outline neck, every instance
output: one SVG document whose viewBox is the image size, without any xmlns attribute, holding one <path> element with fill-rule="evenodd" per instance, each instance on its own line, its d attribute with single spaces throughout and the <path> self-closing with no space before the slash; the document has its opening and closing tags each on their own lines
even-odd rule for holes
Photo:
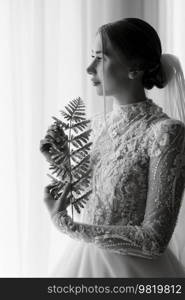
<svg viewBox="0 0 185 300">
<path fill-rule="evenodd" d="M 117 105 L 123 105 L 135 103 L 139 102 L 144 101 L 147 99 L 144 88 L 140 86 L 136 86 L 132 91 L 125 91 L 120 93 L 113 96 L 114 103 Z"/>
</svg>

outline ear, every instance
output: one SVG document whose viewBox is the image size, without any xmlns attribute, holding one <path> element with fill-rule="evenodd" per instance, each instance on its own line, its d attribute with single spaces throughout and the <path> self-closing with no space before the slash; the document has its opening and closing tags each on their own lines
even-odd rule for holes
<svg viewBox="0 0 185 300">
<path fill-rule="evenodd" d="M 144 72 L 143 70 L 130 70 L 128 73 L 128 78 L 132 80 L 135 79 L 141 78 L 143 76 Z"/>
</svg>

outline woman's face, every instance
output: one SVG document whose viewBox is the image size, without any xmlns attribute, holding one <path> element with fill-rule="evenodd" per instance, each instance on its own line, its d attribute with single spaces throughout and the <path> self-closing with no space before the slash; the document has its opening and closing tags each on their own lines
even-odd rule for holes
<svg viewBox="0 0 185 300">
<path fill-rule="evenodd" d="M 129 69 L 128 64 L 124 58 L 120 58 L 113 48 L 108 39 L 106 42 L 106 48 L 104 53 L 102 53 L 102 46 L 100 34 L 97 34 L 95 39 L 94 46 L 92 50 L 92 63 L 88 66 L 87 71 L 88 74 L 92 75 L 91 79 L 93 83 L 97 90 L 97 95 L 103 95 L 103 59 L 104 61 L 104 74 L 105 96 L 114 96 L 119 95 L 127 90 L 129 86 L 130 80 L 128 77 L 128 73 Z"/>
</svg>

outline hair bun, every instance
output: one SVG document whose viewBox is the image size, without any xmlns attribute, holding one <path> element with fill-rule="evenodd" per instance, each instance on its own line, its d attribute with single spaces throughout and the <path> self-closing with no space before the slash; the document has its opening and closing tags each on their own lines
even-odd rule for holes
<svg viewBox="0 0 185 300">
<path fill-rule="evenodd" d="M 163 70 L 161 62 L 156 66 L 156 67 L 145 70 L 143 77 L 143 82 L 144 88 L 148 89 L 152 89 L 155 86 L 159 88 L 163 88 L 166 84 L 166 80 L 164 71 Z"/>
</svg>

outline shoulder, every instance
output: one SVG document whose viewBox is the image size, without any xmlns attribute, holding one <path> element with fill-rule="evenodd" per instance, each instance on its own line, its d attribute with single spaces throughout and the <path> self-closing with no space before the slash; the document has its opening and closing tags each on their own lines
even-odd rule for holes
<svg viewBox="0 0 185 300">
<path fill-rule="evenodd" d="M 152 124 L 150 137 L 151 145 L 152 145 L 151 150 L 151 155 L 157 156 L 167 149 L 168 148 L 172 148 L 177 150 L 179 147 L 179 151 L 185 151 L 185 124 L 182 122 L 178 120 L 171 118 L 165 118 L 167 119 L 162 119 Z"/>
<path fill-rule="evenodd" d="M 158 121 L 154 123 L 153 123 L 151 127 L 152 127 L 152 131 L 155 138 L 159 137 L 164 134 L 167 134 L 172 137 L 175 135 L 176 136 L 180 134 L 182 135 L 185 134 L 185 124 L 182 122 L 178 120 L 171 118 L 167 118 L 163 119 L 156 120 Z"/>
<path fill-rule="evenodd" d="M 175 119 L 170 116 L 165 112 L 164 112 L 163 108 L 153 101 L 151 103 L 151 108 L 150 113 L 152 112 L 149 119 L 149 128 L 150 134 L 154 134 L 156 136 L 161 134 L 164 132 L 168 132 L 172 134 L 174 133 L 178 133 L 185 130 L 185 121 L 184 123 L 179 120 Z"/>
</svg>

